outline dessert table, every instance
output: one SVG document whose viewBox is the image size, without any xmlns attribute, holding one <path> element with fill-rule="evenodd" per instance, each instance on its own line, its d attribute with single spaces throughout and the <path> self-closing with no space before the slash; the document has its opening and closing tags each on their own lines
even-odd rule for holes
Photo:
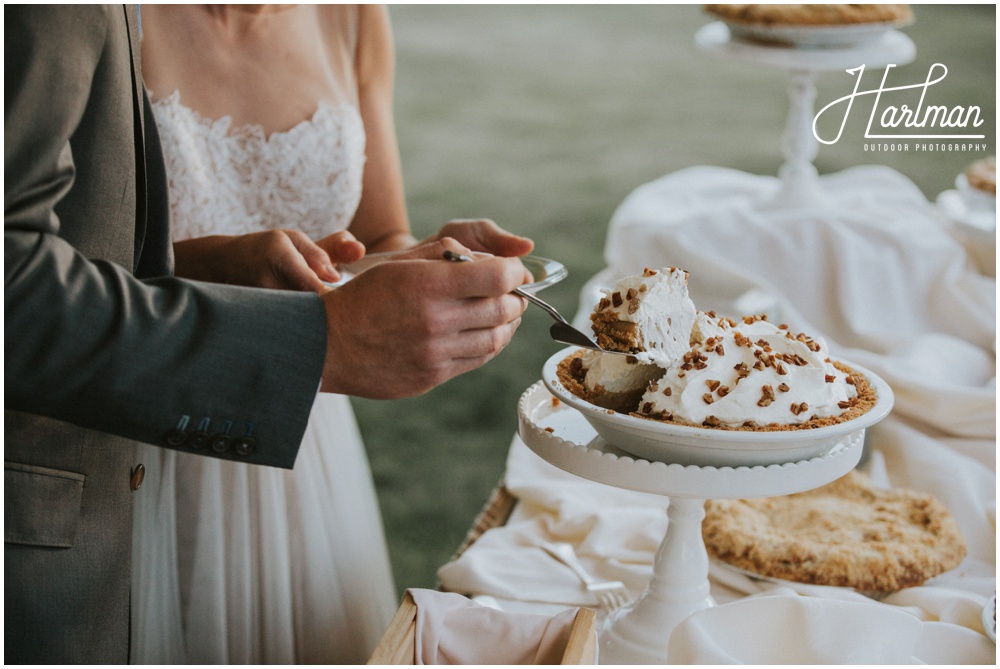
<svg viewBox="0 0 1000 669">
<path fill-rule="evenodd" d="M 828 199 L 820 208 L 803 203 L 778 209 L 768 205 L 782 187 L 781 179 L 708 166 L 685 169 L 639 187 L 623 201 L 610 221 L 605 250 L 606 267 L 584 285 L 575 325 L 584 327 L 601 288 L 647 267 L 677 266 L 688 270 L 690 295 L 698 308 L 732 316 L 768 312 L 771 320 L 826 339 L 834 357 L 859 363 L 888 381 L 896 398 L 891 415 L 868 431 L 861 469 L 883 486 L 908 488 L 936 496 L 958 520 L 969 554 L 958 568 L 920 585 L 874 599 L 851 589 L 780 582 L 750 577 L 714 563 L 709 568 L 710 593 L 716 605 L 691 613 L 667 635 L 667 652 L 657 661 L 676 663 L 995 663 L 995 643 L 984 630 L 984 609 L 989 611 L 996 592 L 996 495 L 995 278 L 980 273 L 962 243 L 951 235 L 940 211 L 902 174 L 882 167 L 860 167 L 817 178 Z M 515 436 L 509 449 L 504 487 L 514 501 L 508 518 L 484 530 L 473 544 L 438 571 L 443 589 L 494 598 L 506 611 L 556 612 L 570 606 L 597 604 L 570 571 L 537 548 L 541 541 L 572 542 L 585 565 L 598 577 L 623 581 L 636 598 L 644 592 L 653 573 L 654 556 L 669 527 L 664 496 L 608 486 L 567 473 L 543 460 Z"/>
</svg>

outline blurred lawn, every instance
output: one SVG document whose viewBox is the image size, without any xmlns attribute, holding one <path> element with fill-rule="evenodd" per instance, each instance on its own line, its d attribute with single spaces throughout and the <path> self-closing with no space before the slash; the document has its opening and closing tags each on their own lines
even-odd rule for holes
<svg viewBox="0 0 1000 669">
<path fill-rule="evenodd" d="M 698 6 L 392 6 L 397 48 L 396 117 L 412 226 L 419 237 L 432 233 L 449 218 L 485 216 L 536 241 L 536 253 L 565 263 L 570 277 L 543 296 L 571 317 L 584 282 L 601 269 L 605 230 L 615 207 L 636 187 L 671 172 L 694 165 L 719 165 L 759 174 L 775 174 L 782 161 L 779 139 L 788 109 L 786 73 L 706 56 L 692 44 L 695 31 L 710 20 Z M 516 426 L 516 401 L 523 390 L 538 379 L 542 362 L 559 347 L 547 338 L 548 317 L 532 307 L 512 344 L 494 361 L 421 397 L 393 402 L 354 401 L 376 478 L 398 589 L 435 586 L 435 570 L 451 556 L 503 472 L 506 453 Z M 936 104 L 980 106 L 986 123 L 980 129 L 994 148 L 996 107 L 996 11 L 994 6 L 939 6 L 915 5 L 916 23 L 905 30 L 917 44 L 917 61 L 893 71 L 891 82 L 922 84 L 933 62 L 948 66 L 949 76 L 927 94 Z M 839 143 L 822 147 L 815 163 L 822 174 L 861 164 L 885 164 L 909 176 L 930 199 L 953 185 L 955 176 L 971 161 L 995 153 L 873 153 L 862 150 L 867 113 L 857 111 Z M 830 73 L 820 76 L 816 108 L 851 92 L 854 80 L 848 74 Z M 876 87 L 882 70 L 865 74 L 863 89 Z"/>
</svg>

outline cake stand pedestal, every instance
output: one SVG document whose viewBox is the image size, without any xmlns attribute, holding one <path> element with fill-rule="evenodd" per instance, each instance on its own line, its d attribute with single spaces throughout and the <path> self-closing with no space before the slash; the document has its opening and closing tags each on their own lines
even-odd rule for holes
<svg viewBox="0 0 1000 669">
<path fill-rule="evenodd" d="M 851 433 L 823 456 L 797 462 L 751 467 L 703 467 L 653 462 L 630 456 L 602 439 L 577 410 L 555 400 L 540 381 L 524 392 L 519 403 L 519 436 L 532 451 L 558 468 L 590 480 L 625 489 L 662 495 L 668 498 L 668 529 L 654 559 L 653 573 L 647 590 L 637 601 L 610 616 L 599 629 L 600 663 L 605 664 L 666 664 L 669 639 L 674 627 L 692 613 L 715 604 L 710 595 L 708 556 L 701 532 L 705 499 L 770 497 L 800 492 L 820 487 L 848 473 L 859 462 L 862 452 L 864 429 Z"/>
<path fill-rule="evenodd" d="M 788 71 L 792 75 L 789 89 L 790 109 L 781 138 L 782 153 L 785 161 L 779 171 L 782 187 L 769 203 L 777 208 L 806 206 L 832 206 L 831 200 L 822 190 L 813 161 L 817 156 L 819 144 L 813 132 L 814 106 L 816 95 L 816 75 L 821 72 L 845 71 L 863 65 L 868 69 L 910 63 L 916 56 L 916 47 L 910 38 L 897 30 L 889 30 L 877 39 L 840 48 L 775 46 L 741 40 L 733 37 L 725 23 L 718 21 L 704 26 L 695 34 L 695 43 L 706 52 L 739 61 Z"/>
</svg>

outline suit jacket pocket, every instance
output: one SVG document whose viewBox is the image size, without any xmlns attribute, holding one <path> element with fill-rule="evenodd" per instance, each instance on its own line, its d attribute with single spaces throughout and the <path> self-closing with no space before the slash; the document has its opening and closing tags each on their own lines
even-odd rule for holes
<svg viewBox="0 0 1000 669">
<path fill-rule="evenodd" d="M 4 542 L 37 546 L 72 548 L 80 514 L 85 476 L 78 473 L 5 461 L 5 482 L 4 487 L 5 505 Z"/>
</svg>

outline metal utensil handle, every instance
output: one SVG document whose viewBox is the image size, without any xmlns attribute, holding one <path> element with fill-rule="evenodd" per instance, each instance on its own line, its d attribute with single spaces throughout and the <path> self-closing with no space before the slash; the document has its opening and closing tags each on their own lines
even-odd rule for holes
<svg viewBox="0 0 1000 669">
<path fill-rule="evenodd" d="M 512 292 L 517 295 L 533 303 L 547 312 L 551 316 L 558 321 L 568 325 L 570 325 L 561 314 L 553 307 L 536 296 L 524 291 L 519 288 L 515 288 Z"/>
<path fill-rule="evenodd" d="M 533 303 L 544 310 L 553 318 L 560 322 L 569 324 L 561 314 L 553 307 L 539 298 L 516 287 L 512 292 L 517 295 Z M 474 259 L 468 256 L 454 252 L 450 250 L 445 250 L 443 256 L 446 260 L 457 262 L 472 262 Z"/>
</svg>

